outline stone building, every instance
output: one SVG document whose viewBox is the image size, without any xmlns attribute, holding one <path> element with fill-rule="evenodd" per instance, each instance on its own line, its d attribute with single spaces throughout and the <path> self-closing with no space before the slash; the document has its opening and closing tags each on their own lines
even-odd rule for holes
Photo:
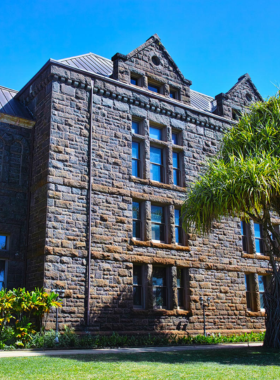
<svg viewBox="0 0 280 380">
<path fill-rule="evenodd" d="M 156 35 L 127 55 L 117 53 L 109 60 L 91 53 L 58 61 L 50 59 L 19 92 L 0 87 L 0 280 L 5 287 L 25 286 L 29 288 L 64 289 L 63 306 L 59 313 L 60 328 L 67 324 L 80 331 L 134 333 L 152 332 L 201 333 L 203 329 L 203 316 L 199 297 L 211 298 L 207 313 L 207 331 L 227 333 L 265 329 L 262 293 L 269 274 L 268 257 L 264 256 L 261 226 L 242 223 L 237 219 L 230 219 L 214 224 L 212 233 L 207 237 L 187 236 L 181 228 L 180 211 L 188 186 L 194 181 L 201 169 L 203 160 L 215 153 L 224 132 L 234 124 L 241 111 L 253 102 L 262 100 L 249 75 L 243 75 L 229 91 L 213 98 L 190 89 L 192 82 L 185 78 Z M 52 313 L 45 319 L 46 328 L 54 327 L 55 318 Z"/>
</svg>

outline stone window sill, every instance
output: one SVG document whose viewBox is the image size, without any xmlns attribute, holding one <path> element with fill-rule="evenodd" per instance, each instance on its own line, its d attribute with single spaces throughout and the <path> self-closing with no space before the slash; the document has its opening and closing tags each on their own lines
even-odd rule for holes
<svg viewBox="0 0 280 380">
<path fill-rule="evenodd" d="M 265 317 L 266 314 L 265 311 L 259 311 L 255 312 L 247 310 L 246 312 L 246 316 L 251 317 Z"/>
<path fill-rule="evenodd" d="M 187 246 L 183 246 L 174 244 L 156 243 L 158 242 L 148 241 L 142 241 L 131 239 L 131 245 L 143 247 L 150 247 L 164 249 L 182 251 L 190 251 L 190 248 Z"/>
<path fill-rule="evenodd" d="M 258 254 L 252 254 L 242 253 L 242 257 L 245 258 L 253 259 L 264 260 L 268 260 L 270 259 L 269 256 L 262 255 Z"/>
<path fill-rule="evenodd" d="M 184 187 L 177 186 L 172 184 L 165 184 L 160 182 L 152 181 L 148 179 L 143 179 L 132 176 L 130 178 L 131 183 L 132 182 L 139 183 L 141 184 L 153 186 L 165 189 L 178 191 L 181 192 L 186 192 L 186 188 Z"/>
<path fill-rule="evenodd" d="M 176 309 L 172 310 L 160 309 L 153 309 L 149 310 L 139 309 L 133 309 L 133 313 L 139 315 L 153 315 L 172 316 L 180 316 L 180 315 L 184 316 L 191 315 L 191 311 L 190 310 Z"/>
</svg>

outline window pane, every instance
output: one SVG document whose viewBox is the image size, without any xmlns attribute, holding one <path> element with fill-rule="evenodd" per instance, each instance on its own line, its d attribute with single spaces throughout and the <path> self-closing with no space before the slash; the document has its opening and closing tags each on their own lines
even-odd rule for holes
<svg viewBox="0 0 280 380">
<path fill-rule="evenodd" d="M 262 247 L 262 241 L 259 239 L 255 239 L 256 253 L 261 253 L 263 252 Z"/>
<path fill-rule="evenodd" d="M 258 277 L 259 285 L 259 290 L 260 292 L 264 292 L 265 291 L 265 287 L 264 280 L 265 282 L 264 276 L 259 275 Z"/>
<path fill-rule="evenodd" d="M 164 288 L 158 287 L 154 289 L 154 294 L 155 306 L 159 306 L 163 307 L 166 306 L 166 288 Z"/>
<path fill-rule="evenodd" d="M 4 284 L 5 276 L 5 262 L 4 260 L 0 260 L 0 290 L 5 287 L 5 282 Z"/>
<path fill-rule="evenodd" d="M 164 225 L 158 224 L 153 224 L 153 222 L 151 227 L 152 231 L 152 240 L 161 241 L 163 242 L 164 240 Z"/>
<path fill-rule="evenodd" d="M 178 305 L 179 307 L 183 307 L 183 288 L 179 288 L 181 289 L 177 289 Z"/>
<path fill-rule="evenodd" d="M 139 123 L 134 121 L 132 123 L 132 132 L 134 133 L 139 134 Z"/>
<path fill-rule="evenodd" d="M 173 152 L 173 168 L 179 168 L 179 154 L 175 152 Z"/>
<path fill-rule="evenodd" d="M 180 210 L 176 209 L 175 210 L 175 225 L 179 226 L 180 224 Z"/>
<path fill-rule="evenodd" d="M 153 267 L 153 277 L 152 282 L 153 280 L 153 286 L 166 286 L 166 268 L 162 267 Z"/>
<path fill-rule="evenodd" d="M 164 222 L 163 207 L 157 206 L 152 205 L 151 208 L 151 218 L 152 222 L 161 223 L 163 223 Z"/>
<path fill-rule="evenodd" d="M 242 236 L 242 243 L 243 251 L 246 252 L 247 252 L 247 245 L 248 247 L 247 242 L 247 237 L 246 236 Z"/>
<path fill-rule="evenodd" d="M 132 209 L 133 207 L 133 219 L 140 219 L 140 206 L 139 202 L 133 202 L 132 207 L 133 205 Z"/>
<path fill-rule="evenodd" d="M 179 227 L 175 227 L 175 241 L 177 244 L 181 243 L 181 228 Z"/>
<path fill-rule="evenodd" d="M 176 97 L 175 92 L 171 91 L 170 94 L 170 98 L 174 98 L 175 100 Z"/>
<path fill-rule="evenodd" d="M 150 128 L 149 132 L 150 138 L 156 139 L 158 140 L 162 140 L 162 131 L 161 129 L 150 126 Z"/>
<path fill-rule="evenodd" d="M 139 177 L 139 161 L 133 159 L 132 162 L 132 175 L 136 177 Z"/>
<path fill-rule="evenodd" d="M 181 268 L 177 268 L 177 287 L 182 287 L 182 270 Z"/>
<path fill-rule="evenodd" d="M 141 237 L 140 227 L 141 223 L 139 220 L 133 220 L 133 237 L 137 239 L 140 239 Z"/>
<path fill-rule="evenodd" d="M 154 147 L 150 147 L 150 161 L 157 164 L 162 165 L 162 149 Z"/>
<path fill-rule="evenodd" d="M 176 186 L 180 185 L 179 184 L 179 171 L 175 169 L 173 169 L 173 184 Z"/>
<path fill-rule="evenodd" d="M 260 293 L 260 308 L 263 309 L 265 308 L 264 301 L 264 294 L 262 293 Z"/>
<path fill-rule="evenodd" d="M 254 227 L 255 237 L 258 238 L 262 238 L 261 233 L 261 225 L 259 224 L 254 223 Z"/>
<path fill-rule="evenodd" d="M 245 224 L 242 220 L 241 223 L 241 233 L 242 235 L 246 235 L 246 231 Z"/>
<path fill-rule="evenodd" d="M 139 158 L 139 153 L 140 149 L 138 148 L 140 148 L 139 143 L 135 142 L 132 142 L 132 158 L 140 159 Z"/>
<path fill-rule="evenodd" d="M 150 164 L 150 179 L 154 181 L 161 182 L 162 182 L 162 177 L 161 175 L 162 171 L 162 167 L 158 165 Z"/>
<path fill-rule="evenodd" d="M 137 85 L 137 79 L 133 78 L 131 78 L 131 84 L 136 85 Z"/>
<path fill-rule="evenodd" d="M 137 306 L 141 306 L 142 304 L 142 287 L 136 286 L 134 286 L 133 289 L 133 305 Z"/>
<path fill-rule="evenodd" d="M 134 266 L 133 269 L 133 285 L 142 285 L 142 266 Z"/>
<path fill-rule="evenodd" d="M 250 291 L 251 290 L 250 287 L 250 280 L 249 275 L 245 275 L 245 281 L 246 291 Z"/>
<path fill-rule="evenodd" d="M 7 249 L 7 236 L 0 235 L 0 249 L 4 250 Z"/>
<path fill-rule="evenodd" d="M 148 89 L 151 91 L 158 93 L 159 92 L 159 88 L 155 86 L 151 85 L 148 85 Z"/>
<path fill-rule="evenodd" d="M 172 133 L 172 143 L 178 145 L 178 135 L 174 133 Z"/>
</svg>

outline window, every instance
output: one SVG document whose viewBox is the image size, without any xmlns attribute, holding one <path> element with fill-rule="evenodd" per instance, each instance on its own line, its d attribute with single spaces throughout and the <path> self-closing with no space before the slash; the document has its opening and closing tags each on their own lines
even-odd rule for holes
<svg viewBox="0 0 280 380">
<path fill-rule="evenodd" d="M 141 239 L 141 216 L 140 203 L 138 202 L 133 202 L 132 205 L 133 224 L 133 238 L 137 239 Z"/>
<path fill-rule="evenodd" d="M 150 138 L 160 140 L 162 140 L 162 129 L 151 126 L 150 125 L 149 134 Z"/>
<path fill-rule="evenodd" d="M 140 177 L 140 143 L 132 141 L 132 175 L 135 177 Z"/>
<path fill-rule="evenodd" d="M 0 235 L 0 250 L 7 250 L 7 236 L 3 235 Z"/>
<path fill-rule="evenodd" d="M 132 132 L 136 134 L 139 134 L 140 129 L 139 124 L 139 122 L 133 121 L 132 122 Z"/>
<path fill-rule="evenodd" d="M 239 120 L 241 117 L 241 112 L 238 110 L 233 108 L 232 111 L 232 116 L 233 120 L 238 121 L 239 121 Z"/>
<path fill-rule="evenodd" d="M 241 221 L 241 226 L 242 244 L 242 248 L 244 252 L 249 252 L 249 241 L 248 237 L 249 225 L 243 221 Z"/>
<path fill-rule="evenodd" d="M 247 309 L 249 310 L 253 310 L 253 294 L 252 290 L 253 288 L 252 284 L 253 280 L 253 276 L 249 274 L 246 274 L 245 277 L 246 295 Z"/>
<path fill-rule="evenodd" d="M 180 210 L 176 209 L 175 210 L 175 240 L 176 244 L 182 244 L 182 234 L 181 219 Z"/>
<path fill-rule="evenodd" d="M 256 253 L 262 253 L 264 252 L 263 245 L 263 235 L 262 226 L 260 224 L 254 223 L 254 229 L 255 239 L 255 243 Z"/>
<path fill-rule="evenodd" d="M 160 87 L 153 84 L 148 84 L 148 88 L 151 92 L 152 91 L 156 93 L 159 93 L 160 91 Z"/>
<path fill-rule="evenodd" d="M 176 99 L 176 91 L 171 90 L 170 93 L 170 98 L 172 98 Z"/>
<path fill-rule="evenodd" d="M 180 186 L 180 177 L 179 160 L 179 153 L 175 152 L 173 152 L 173 184 L 177 186 Z"/>
<path fill-rule="evenodd" d="M 150 179 L 154 181 L 161 182 L 163 182 L 163 153 L 162 149 L 155 147 L 151 146 L 150 149 Z"/>
<path fill-rule="evenodd" d="M 142 277 L 142 266 L 138 265 L 134 266 L 133 267 L 133 305 L 137 307 L 143 307 L 143 296 Z"/>
<path fill-rule="evenodd" d="M 152 236 L 152 240 L 164 242 L 165 240 L 165 232 L 164 234 L 165 225 L 164 208 L 160 206 L 151 205 L 151 224 Z"/>
<path fill-rule="evenodd" d="M 181 268 L 177 268 L 177 301 L 178 307 L 183 308 L 184 306 L 184 288 L 183 269 Z"/>
<path fill-rule="evenodd" d="M 260 275 L 258 275 L 259 290 L 260 304 L 260 308 L 261 310 L 265 310 L 264 295 L 266 288 L 267 285 L 266 280 L 267 280 L 266 276 Z"/>
<path fill-rule="evenodd" d="M 172 144 L 178 145 L 178 134 L 173 132 L 172 133 Z"/>
<path fill-rule="evenodd" d="M 137 78 L 133 77 L 131 77 L 130 83 L 134 85 L 137 85 Z"/>
<path fill-rule="evenodd" d="M 7 285 L 5 283 L 5 266 L 6 262 L 4 260 L 0 260 L 0 291 L 2 288 L 6 288 Z"/>
<path fill-rule="evenodd" d="M 157 308 L 166 308 L 167 306 L 167 291 L 166 282 L 167 284 L 166 277 L 166 268 L 162 267 L 158 267 L 154 266 L 153 269 L 152 281 L 153 287 L 154 307 Z"/>
</svg>

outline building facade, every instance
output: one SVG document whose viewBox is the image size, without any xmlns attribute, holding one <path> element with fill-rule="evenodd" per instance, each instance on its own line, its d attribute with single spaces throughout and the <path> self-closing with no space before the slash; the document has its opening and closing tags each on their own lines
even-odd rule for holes
<svg viewBox="0 0 280 380">
<path fill-rule="evenodd" d="M 203 315 L 199 297 L 210 298 L 210 304 L 207 310 L 207 331 L 229 333 L 264 329 L 264 314 L 262 293 L 269 276 L 269 258 L 265 256 L 261 226 L 252 223 L 246 224 L 237 219 L 225 219 L 220 223 L 214 223 L 212 233 L 208 236 L 186 235 L 182 229 L 180 214 L 186 190 L 201 172 L 203 161 L 216 152 L 224 132 L 234 124 L 242 111 L 252 103 L 263 100 L 248 74 L 239 78 L 237 83 L 225 94 L 219 94 L 214 98 L 194 91 L 158 38 L 155 34 L 142 45 L 127 55 L 118 53 L 109 60 L 91 53 L 58 61 L 49 60 L 35 76 L 18 92 L 0 87 L 0 216 L 0 285 L 10 288 L 20 286 L 63 290 L 63 306 L 59 313 L 60 328 L 67 324 L 79 331 L 87 330 L 96 333 L 160 333 L 195 334 L 203 332 Z M 55 327 L 55 315 L 51 312 L 44 321 L 47 329 Z"/>
</svg>

